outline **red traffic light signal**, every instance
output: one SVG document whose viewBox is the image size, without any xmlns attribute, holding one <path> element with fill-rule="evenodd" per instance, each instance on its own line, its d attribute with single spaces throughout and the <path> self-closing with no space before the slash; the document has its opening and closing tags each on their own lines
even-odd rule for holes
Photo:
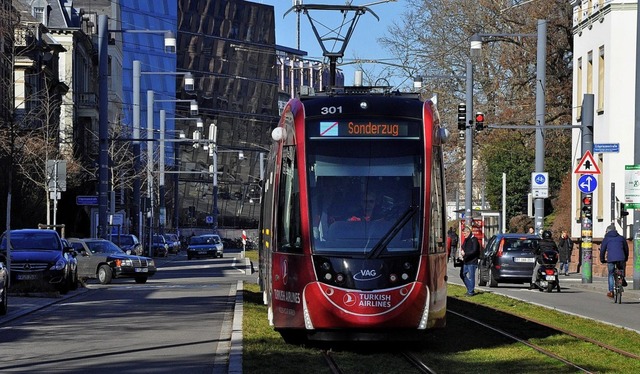
<svg viewBox="0 0 640 374">
<path fill-rule="evenodd" d="M 588 206 L 590 206 L 592 203 L 592 197 L 591 195 L 587 195 L 583 197 L 582 200 L 583 205 Z"/>
<path fill-rule="evenodd" d="M 483 113 L 481 112 L 476 112 L 475 117 L 475 123 L 476 131 L 482 131 L 484 128 L 484 123 L 485 117 Z"/>
</svg>

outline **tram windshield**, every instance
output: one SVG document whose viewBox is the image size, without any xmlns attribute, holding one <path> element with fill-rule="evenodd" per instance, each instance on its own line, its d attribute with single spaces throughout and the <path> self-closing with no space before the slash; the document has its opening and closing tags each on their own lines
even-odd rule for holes
<svg viewBox="0 0 640 374">
<path fill-rule="evenodd" d="M 421 223 L 421 204 L 423 172 L 423 148 L 419 139 L 415 138 L 399 139 L 342 139 L 338 140 L 312 139 L 308 142 L 307 155 L 307 169 L 309 181 L 310 220 L 313 232 L 312 243 L 314 252 L 326 254 L 335 253 L 349 253 L 377 257 L 392 253 L 418 251 Z"/>
</svg>

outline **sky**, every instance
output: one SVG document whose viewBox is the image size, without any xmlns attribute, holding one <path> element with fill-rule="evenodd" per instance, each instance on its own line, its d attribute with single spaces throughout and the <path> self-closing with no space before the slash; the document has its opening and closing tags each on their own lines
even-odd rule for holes
<svg viewBox="0 0 640 374">
<path fill-rule="evenodd" d="M 383 0 L 352 0 L 351 6 L 366 6 L 379 17 L 379 21 L 372 13 L 367 12 L 360 16 L 351 38 L 344 53 L 343 62 L 349 62 L 356 58 L 382 60 L 392 58 L 376 40 L 387 35 L 389 26 L 398 21 L 407 5 L 405 0 L 399 0 L 387 2 Z M 295 0 L 252 0 L 255 2 L 274 6 L 276 26 L 276 44 L 297 49 L 298 43 L 297 31 L 298 13 L 292 11 L 284 16 L 287 11 L 292 8 Z M 322 49 L 312 30 L 308 17 L 300 12 L 300 49 L 308 53 L 307 58 L 323 61 Z M 326 11 L 310 10 L 309 12 L 320 34 L 327 33 L 328 29 L 321 25 L 325 25 L 334 28 L 342 24 L 342 14 L 338 11 Z M 344 71 L 345 79 L 345 85 L 353 85 L 355 65 L 344 65 L 338 67 Z M 345 0 L 302 0 L 305 5 L 314 4 L 347 5 Z M 348 20 L 353 19 L 353 12 L 348 12 Z M 367 71 L 375 67 L 370 64 L 366 64 Z M 385 62 L 395 62 L 390 59 Z M 321 24 L 314 20 L 319 19 Z"/>
</svg>

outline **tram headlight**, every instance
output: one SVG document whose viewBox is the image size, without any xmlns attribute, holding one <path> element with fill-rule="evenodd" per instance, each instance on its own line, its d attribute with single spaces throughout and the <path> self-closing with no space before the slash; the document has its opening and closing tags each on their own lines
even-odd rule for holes
<svg viewBox="0 0 640 374">
<path fill-rule="evenodd" d="M 407 281 L 409 279 L 409 275 L 407 273 L 403 273 L 401 276 L 402 280 Z"/>
<path fill-rule="evenodd" d="M 393 273 L 389 275 L 389 279 L 391 283 L 395 283 L 397 280 L 397 275 Z"/>
<path fill-rule="evenodd" d="M 407 270 L 411 269 L 411 263 L 409 262 L 405 262 L 403 263 L 403 267 L 406 271 Z"/>
<path fill-rule="evenodd" d="M 339 284 L 343 284 L 345 280 L 345 278 L 344 274 L 340 273 L 339 273 L 337 274 L 336 275 L 336 283 Z"/>
<path fill-rule="evenodd" d="M 325 280 L 330 281 L 333 277 L 331 273 L 326 273 L 324 276 Z"/>
<path fill-rule="evenodd" d="M 331 266 L 329 262 L 323 262 L 321 266 L 322 270 L 327 271 L 329 271 L 331 268 Z"/>
</svg>

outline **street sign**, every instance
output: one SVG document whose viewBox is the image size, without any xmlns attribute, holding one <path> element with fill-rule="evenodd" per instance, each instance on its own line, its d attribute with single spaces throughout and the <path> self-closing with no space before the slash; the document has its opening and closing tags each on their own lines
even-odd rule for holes
<svg viewBox="0 0 640 374">
<path fill-rule="evenodd" d="M 548 172 L 533 172 L 531 175 L 532 180 L 531 184 L 532 188 L 532 196 L 535 198 L 548 198 L 548 185 L 549 187 Z"/>
<path fill-rule="evenodd" d="M 594 143 L 593 146 L 593 152 L 596 153 L 619 153 L 620 149 L 620 147 L 619 143 Z"/>
<path fill-rule="evenodd" d="M 206 223 L 208 224 L 212 224 L 213 222 L 213 216 L 206 216 Z"/>
<path fill-rule="evenodd" d="M 625 165 L 625 187 L 624 191 L 625 195 L 624 202 L 625 208 L 630 209 L 640 209 L 640 165 Z"/>
<path fill-rule="evenodd" d="M 578 187 L 580 191 L 586 194 L 590 194 L 590 193 L 594 192 L 597 187 L 597 179 L 591 175 L 590 174 L 586 174 L 581 176 L 578 181 Z"/>
<path fill-rule="evenodd" d="M 96 195 L 90 195 L 88 196 L 76 196 L 76 204 L 79 205 L 98 205 L 98 196 Z"/>
<path fill-rule="evenodd" d="M 578 164 L 573 173 L 580 174 L 600 174 L 601 172 L 597 165 L 597 164 L 590 151 L 587 150 Z"/>
</svg>

